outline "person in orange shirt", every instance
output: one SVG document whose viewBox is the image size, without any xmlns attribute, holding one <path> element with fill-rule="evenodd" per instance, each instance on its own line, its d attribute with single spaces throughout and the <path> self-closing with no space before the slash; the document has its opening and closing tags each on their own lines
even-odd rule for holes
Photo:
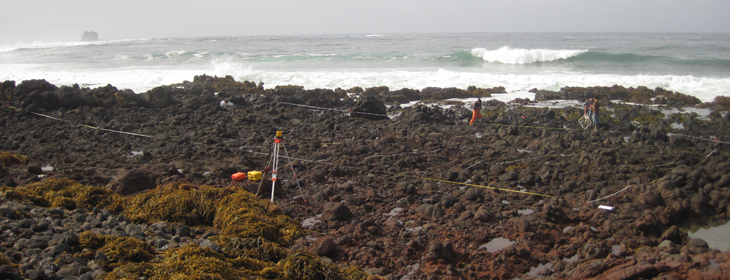
<svg viewBox="0 0 730 280">
<path fill-rule="evenodd" d="M 473 113 L 472 118 L 470 122 L 470 125 L 474 125 L 472 124 L 478 119 L 484 118 L 483 117 L 480 112 L 482 108 L 482 100 L 479 98 L 474 104 L 473 109 Z"/>
</svg>

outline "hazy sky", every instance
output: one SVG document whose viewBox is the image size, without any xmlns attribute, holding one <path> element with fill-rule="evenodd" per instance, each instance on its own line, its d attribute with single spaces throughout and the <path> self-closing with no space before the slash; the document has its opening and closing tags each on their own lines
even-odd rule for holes
<svg viewBox="0 0 730 280">
<path fill-rule="evenodd" d="M 96 31 L 102 40 L 174 37 L 269 35 L 314 34 L 376 34 L 399 33 L 473 32 L 695 32 L 730 33 L 730 1 L 726 0 L 453 0 L 446 1 L 424 0 L 265 0 L 261 1 L 219 0 L 192 1 L 185 0 L 0 0 L 0 43 L 44 41 L 78 41 L 84 31 Z"/>
</svg>

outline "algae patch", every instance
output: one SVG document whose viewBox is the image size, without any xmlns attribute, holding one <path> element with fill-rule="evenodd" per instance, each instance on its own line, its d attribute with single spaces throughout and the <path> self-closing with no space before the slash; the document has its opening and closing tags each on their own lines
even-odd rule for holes
<svg viewBox="0 0 730 280">
<path fill-rule="evenodd" d="M 105 188 L 83 185 L 73 180 L 65 179 L 50 178 L 27 186 L 14 188 L 4 188 L 6 198 L 16 200 L 27 200 L 39 206 L 46 207 L 61 207 L 69 210 L 73 210 L 77 208 L 92 209 L 96 207 L 103 208 L 115 213 L 120 212 L 124 207 L 124 198 L 120 195 L 115 193 L 109 189 Z"/>
<path fill-rule="evenodd" d="M 25 156 L 20 155 L 7 152 L 1 152 L 0 150 L 0 167 L 4 168 L 5 167 L 18 164 L 22 164 L 26 162 L 27 162 L 28 158 Z"/>
</svg>

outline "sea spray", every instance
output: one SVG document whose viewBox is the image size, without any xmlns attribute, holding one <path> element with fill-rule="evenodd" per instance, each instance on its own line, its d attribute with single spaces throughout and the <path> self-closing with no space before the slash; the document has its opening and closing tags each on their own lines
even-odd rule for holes
<svg viewBox="0 0 730 280">
<path fill-rule="evenodd" d="M 562 59 L 566 59 L 588 51 L 589 50 L 563 50 L 541 49 L 516 49 L 508 46 L 504 46 L 495 50 L 489 50 L 482 48 L 474 48 L 471 52 L 474 56 L 482 58 L 487 62 L 495 62 L 507 64 L 527 64 L 543 62 L 549 62 Z"/>
</svg>

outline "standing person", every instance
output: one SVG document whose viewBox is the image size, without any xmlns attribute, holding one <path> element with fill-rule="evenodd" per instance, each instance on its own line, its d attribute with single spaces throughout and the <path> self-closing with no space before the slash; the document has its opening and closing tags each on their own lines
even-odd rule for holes
<svg viewBox="0 0 730 280">
<path fill-rule="evenodd" d="M 592 113 L 591 116 L 591 120 L 593 121 L 594 125 L 594 130 L 597 130 L 599 125 L 598 118 L 600 104 L 598 100 L 594 97 L 592 97 L 591 100 L 592 101 L 590 107 Z"/>
<path fill-rule="evenodd" d="M 474 103 L 473 108 L 473 113 L 472 118 L 470 122 L 470 125 L 474 125 L 472 124 L 478 119 L 483 118 L 483 117 L 480 112 L 482 108 L 482 102 L 480 98 L 478 98 L 478 100 Z"/>
<path fill-rule="evenodd" d="M 584 104 L 584 115 L 587 115 L 588 117 L 591 121 L 593 120 L 592 115 L 592 109 L 593 99 L 592 95 L 588 98 L 587 98 Z"/>
<path fill-rule="evenodd" d="M 224 100 L 220 102 L 220 106 L 225 108 L 226 107 L 230 107 L 234 105 L 232 104 L 234 103 L 230 102 L 229 98 L 225 98 Z"/>
</svg>

